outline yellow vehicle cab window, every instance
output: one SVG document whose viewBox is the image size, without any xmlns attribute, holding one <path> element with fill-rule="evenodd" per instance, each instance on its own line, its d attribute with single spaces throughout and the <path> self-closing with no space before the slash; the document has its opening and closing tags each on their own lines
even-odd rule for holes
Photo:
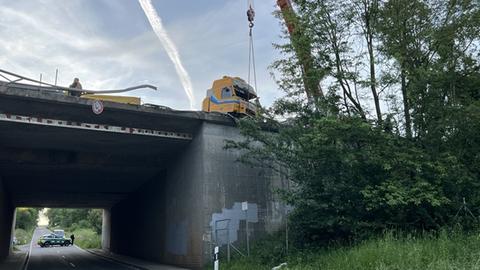
<svg viewBox="0 0 480 270">
<path fill-rule="evenodd" d="M 232 97 L 232 90 L 230 88 L 226 87 L 222 89 L 221 94 L 221 98 L 224 99 Z"/>
</svg>

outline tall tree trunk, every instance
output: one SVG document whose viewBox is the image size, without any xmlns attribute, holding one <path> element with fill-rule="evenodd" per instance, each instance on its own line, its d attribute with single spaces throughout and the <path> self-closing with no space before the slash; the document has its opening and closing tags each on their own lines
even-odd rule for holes
<svg viewBox="0 0 480 270">
<path fill-rule="evenodd" d="M 329 37 L 332 50 L 335 56 L 335 65 L 337 73 L 336 76 L 334 76 L 339 83 L 343 91 L 343 94 L 347 96 L 347 97 L 353 105 L 353 109 L 357 111 L 361 118 L 366 119 L 366 115 L 359 101 L 356 101 L 352 95 L 351 88 L 348 81 L 345 77 L 345 73 L 343 67 L 342 68 L 341 51 L 339 45 L 339 41 L 337 37 L 337 31 L 336 27 L 337 27 L 335 23 L 333 23 L 332 18 L 329 12 L 325 10 L 325 14 L 327 21 L 327 33 Z"/>
<path fill-rule="evenodd" d="M 410 113 L 410 109 L 406 84 L 406 78 L 405 69 L 402 63 L 401 74 L 401 88 L 403 100 L 404 111 L 406 131 L 406 135 L 408 139 L 412 139 L 411 120 Z"/>
<path fill-rule="evenodd" d="M 365 36 L 367 44 L 369 56 L 370 76 L 370 86 L 371 90 L 374 100 L 377 118 L 378 123 L 381 124 L 382 122 L 382 115 L 381 110 L 378 93 L 376 88 L 377 84 L 375 70 L 375 61 L 373 40 L 372 21 L 373 16 L 372 12 L 376 12 L 372 9 L 376 8 L 375 3 L 373 3 L 373 8 L 370 4 L 369 0 L 363 0 L 364 8 L 364 12 L 365 32 Z"/>
</svg>

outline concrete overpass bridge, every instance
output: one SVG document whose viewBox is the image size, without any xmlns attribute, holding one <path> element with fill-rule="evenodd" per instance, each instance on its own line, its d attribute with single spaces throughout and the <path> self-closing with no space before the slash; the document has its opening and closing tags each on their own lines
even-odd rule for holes
<svg viewBox="0 0 480 270">
<path fill-rule="evenodd" d="M 191 268 L 201 268 L 210 258 L 213 241 L 224 245 L 228 239 L 239 245 L 245 238 L 245 220 L 249 219 L 249 227 L 254 228 L 253 239 L 265 233 L 278 230 L 284 221 L 284 208 L 274 196 L 272 190 L 286 184 L 274 171 L 250 168 L 236 161 L 239 153 L 224 149 L 226 139 L 241 139 L 240 135 L 232 119 L 223 115 L 189 111 L 177 111 L 157 106 L 141 106 L 104 102 L 104 111 L 97 115 L 92 110 L 92 100 L 64 95 L 47 88 L 21 84 L 0 82 L 0 259 L 5 257 L 10 253 L 15 207 L 75 207 L 104 209 L 102 241 L 103 248 L 121 254 Z M 242 201 L 249 201 L 248 217 L 240 210 Z M 149 239 L 146 245 L 131 244 L 140 237 Z"/>
</svg>

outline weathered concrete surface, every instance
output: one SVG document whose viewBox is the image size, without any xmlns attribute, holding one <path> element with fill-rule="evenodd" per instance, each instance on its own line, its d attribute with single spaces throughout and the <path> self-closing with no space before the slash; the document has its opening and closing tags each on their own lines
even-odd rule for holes
<svg viewBox="0 0 480 270">
<path fill-rule="evenodd" d="M 15 209 L 10 199 L 10 195 L 8 193 L 5 189 L 1 177 L 0 180 L 0 260 L 5 259 L 9 255 L 11 251 L 12 235 L 12 229 L 14 221 L 14 217 Z"/>
<path fill-rule="evenodd" d="M 248 219 L 251 240 L 261 237 L 266 233 L 277 231 L 284 223 L 285 209 L 283 205 L 274 193 L 274 189 L 286 186 L 286 180 L 278 174 L 271 170 L 255 168 L 250 167 L 237 161 L 240 152 L 224 149 L 226 140 L 241 140 L 242 138 L 237 128 L 220 126 L 209 123 L 204 123 L 202 131 L 204 171 L 203 182 L 203 229 L 204 239 L 212 239 L 212 241 L 204 241 L 204 258 L 208 259 L 211 255 L 211 246 L 212 242 L 222 245 L 226 244 L 228 239 L 237 246 L 241 246 L 246 239 L 245 226 L 245 220 Z M 241 202 L 248 202 L 248 212 L 241 211 Z M 230 221 L 220 221 L 226 219 Z"/>
<path fill-rule="evenodd" d="M 16 206 L 80 207 L 94 207 L 107 208 L 124 198 L 164 169 L 169 160 L 189 144 L 187 140 L 120 134 L 68 128 L 26 124 L 4 121 L 0 121 L 0 174 L 5 180 L 6 187 L 12 195 L 12 200 Z M 207 114 L 202 112 L 180 111 L 106 102 L 104 112 L 99 115 L 93 114 L 91 106 L 93 101 L 45 91 L 38 87 L 21 85 L 5 87 L 5 83 L 0 82 L 0 113 L 90 123 L 150 129 L 174 132 L 196 133 L 204 120 L 225 125 L 234 125 L 230 118 L 217 114 Z M 48 196 L 55 191 L 57 196 Z"/>
<path fill-rule="evenodd" d="M 194 140 L 185 151 L 172 159 L 166 171 L 151 180 L 129 198 L 114 206 L 111 211 L 112 217 L 112 228 L 111 251 L 141 258 L 158 260 L 164 263 L 191 268 L 198 268 L 203 265 L 202 256 L 202 180 L 202 151 L 197 133 Z M 141 234 L 148 235 L 149 243 L 141 246 L 135 246 L 131 245 L 139 235 L 131 232 L 142 232 Z"/>
<path fill-rule="evenodd" d="M 230 241 L 238 247 L 242 246 L 246 238 L 245 229 L 245 221 L 248 215 L 252 241 L 268 232 L 276 231 L 284 222 L 284 207 L 274 195 L 273 187 L 282 187 L 286 182 L 272 170 L 254 169 L 237 162 L 240 153 L 224 149 L 226 140 L 237 140 L 241 139 L 238 129 L 209 123 L 204 123 L 189 146 L 172 161 L 165 172 L 150 181 L 129 198 L 116 205 L 112 209 L 111 251 L 122 254 L 127 254 L 148 259 L 153 259 L 166 263 L 191 268 L 200 268 L 210 260 L 212 247 L 217 243 L 222 246 L 227 244 L 227 222 Z M 150 243 L 142 246 L 132 245 L 139 235 L 148 235 Z M 240 210 L 243 201 L 249 201 L 249 214 Z M 226 219 L 230 221 L 217 222 Z"/>
<path fill-rule="evenodd" d="M 111 213 L 110 209 L 103 209 L 102 220 L 102 242 L 101 240 L 102 249 L 106 251 L 110 251 L 111 228 Z"/>
<path fill-rule="evenodd" d="M 89 207 L 105 209 L 104 217 L 102 245 L 104 249 L 117 253 L 189 268 L 200 268 L 210 260 L 213 245 L 225 246 L 227 239 L 241 249 L 246 237 L 245 224 L 248 219 L 252 240 L 280 228 L 284 221 L 284 207 L 274 195 L 273 187 L 281 187 L 285 184 L 282 178 L 271 170 L 252 168 L 238 162 L 239 152 L 224 149 L 225 140 L 240 140 L 241 136 L 232 119 L 224 115 L 199 112 L 186 112 L 105 102 L 105 111 L 100 115 L 94 115 L 91 109 L 92 100 L 85 100 L 24 86 L 6 87 L 0 81 L 0 113 L 5 113 L 72 121 L 189 133 L 193 139 L 183 140 L 104 132 L 0 121 L 0 172 L 4 185 L 0 190 L 0 251 L 7 254 L 11 228 L 4 227 L 13 220 L 13 207 L 27 206 L 46 207 Z M 248 201 L 249 211 L 245 212 L 240 209 L 243 201 Z M 137 244 L 138 239 L 149 241 Z"/>
</svg>

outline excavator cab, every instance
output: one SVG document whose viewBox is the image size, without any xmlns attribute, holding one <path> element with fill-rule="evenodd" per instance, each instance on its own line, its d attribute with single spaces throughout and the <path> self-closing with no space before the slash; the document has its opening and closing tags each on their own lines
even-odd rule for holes
<svg viewBox="0 0 480 270">
<path fill-rule="evenodd" d="M 253 88 L 242 79 L 238 77 L 223 76 L 223 78 L 214 81 L 211 89 L 207 90 L 207 95 L 202 104 L 202 110 L 206 112 L 216 112 L 227 113 L 238 116 L 255 116 L 258 107 L 250 101 L 258 97 L 257 96 Z"/>
</svg>

